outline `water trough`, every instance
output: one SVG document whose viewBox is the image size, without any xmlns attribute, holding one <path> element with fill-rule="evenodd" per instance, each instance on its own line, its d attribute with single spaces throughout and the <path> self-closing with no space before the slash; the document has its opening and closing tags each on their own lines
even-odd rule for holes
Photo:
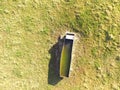
<svg viewBox="0 0 120 90">
<path fill-rule="evenodd" d="M 74 39 L 74 34 L 70 33 L 66 33 L 64 40 L 61 54 L 60 63 L 60 77 L 69 77 L 71 63 L 72 55 L 72 51 Z"/>
</svg>

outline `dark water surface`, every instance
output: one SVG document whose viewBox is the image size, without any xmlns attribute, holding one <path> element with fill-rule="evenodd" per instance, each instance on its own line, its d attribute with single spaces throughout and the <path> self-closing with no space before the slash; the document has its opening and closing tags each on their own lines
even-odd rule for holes
<svg viewBox="0 0 120 90">
<path fill-rule="evenodd" d="M 68 77 L 69 76 L 69 72 L 71 61 L 71 56 L 73 43 L 73 40 L 71 40 L 65 39 L 65 43 L 64 43 L 61 56 L 61 60 L 59 61 L 61 61 L 60 66 L 60 74 L 61 76 L 65 76 Z"/>
</svg>

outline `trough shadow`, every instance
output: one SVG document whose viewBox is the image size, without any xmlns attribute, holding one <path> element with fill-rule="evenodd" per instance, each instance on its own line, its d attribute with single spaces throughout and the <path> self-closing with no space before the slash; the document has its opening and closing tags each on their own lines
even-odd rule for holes
<svg viewBox="0 0 120 90">
<path fill-rule="evenodd" d="M 49 51 L 49 52 L 51 56 L 51 57 L 48 67 L 49 67 L 48 74 L 48 84 L 55 85 L 60 81 L 62 80 L 62 79 L 59 74 L 60 66 L 60 58 L 62 49 L 63 43 L 64 38 L 61 39 L 59 36 L 58 41 L 58 42 L 53 45 Z"/>
</svg>

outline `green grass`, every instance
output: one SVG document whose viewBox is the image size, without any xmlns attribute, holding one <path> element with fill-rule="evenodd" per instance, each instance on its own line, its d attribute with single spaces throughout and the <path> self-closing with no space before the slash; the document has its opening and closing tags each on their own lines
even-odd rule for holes
<svg viewBox="0 0 120 90">
<path fill-rule="evenodd" d="M 120 51 L 119 47 L 120 43 L 120 1 L 118 0 L 6 0 L 0 0 L 0 90 L 62 90 L 60 89 L 69 90 L 120 90 L 120 63 L 119 56 Z M 73 62 L 71 76 L 70 78 L 66 78 L 60 81 L 55 85 L 48 84 L 49 63 L 51 58 L 49 51 L 56 42 L 59 36 L 65 34 L 66 31 L 71 31 L 76 33 L 76 38 Z"/>
</svg>

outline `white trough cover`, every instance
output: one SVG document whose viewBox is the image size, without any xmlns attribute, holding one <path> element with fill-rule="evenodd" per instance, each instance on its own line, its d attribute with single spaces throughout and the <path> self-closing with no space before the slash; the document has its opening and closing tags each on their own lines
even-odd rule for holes
<svg viewBox="0 0 120 90">
<path fill-rule="evenodd" d="M 67 33 L 66 35 L 66 39 L 74 40 L 74 34 L 71 34 Z"/>
</svg>

